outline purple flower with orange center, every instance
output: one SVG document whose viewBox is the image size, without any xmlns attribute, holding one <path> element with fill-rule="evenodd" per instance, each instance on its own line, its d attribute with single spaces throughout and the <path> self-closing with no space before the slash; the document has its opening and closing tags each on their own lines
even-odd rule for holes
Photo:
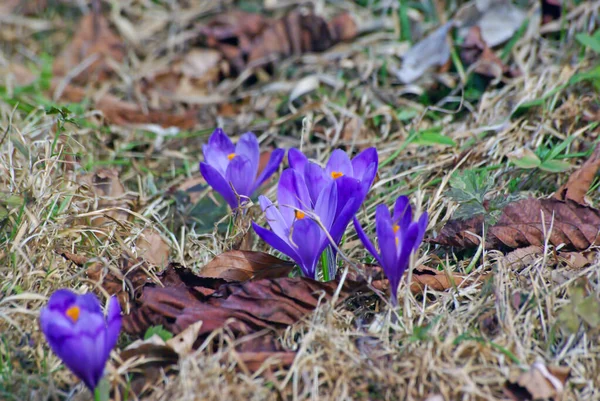
<svg viewBox="0 0 600 401">
<path fill-rule="evenodd" d="M 364 245 L 368 252 L 372 254 L 382 268 L 390 283 L 391 301 L 393 306 L 397 306 L 397 292 L 402 276 L 409 266 L 411 254 L 418 249 L 423 239 L 428 221 L 428 215 L 425 211 L 417 221 L 413 221 L 412 209 L 407 196 L 402 196 L 397 199 L 392 216 L 385 205 L 377 205 L 375 219 L 376 232 L 379 246 L 379 253 L 366 235 L 355 216 L 354 224 L 359 238 Z"/>
<path fill-rule="evenodd" d="M 232 209 L 236 209 L 248 200 L 252 195 L 265 181 L 269 179 L 278 168 L 286 151 L 282 149 L 274 149 L 266 166 L 259 175 L 259 167 L 260 153 L 258 141 L 255 135 L 250 132 L 243 134 L 235 146 L 222 129 L 216 128 L 210 137 L 207 145 L 203 145 L 204 162 L 200 163 L 200 170 L 207 183 L 225 199 Z"/>
<path fill-rule="evenodd" d="M 121 327 L 121 317 L 119 303 L 115 297 L 111 297 L 107 303 L 107 313 L 105 317 L 97 297 L 91 293 L 79 295 L 67 289 L 61 289 L 52 294 L 46 307 L 41 310 L 40 317 L 40 326 L 52 350 L 77 377 L 82 380 L 93 393 L 101 378 L 110 353 L 117 342 Z"/>
<path fill-rule="evenodd" d="M 305 155 L 299 150 L 293 148 L 288 151 L 288 160 L 291 168 L 301 173 L 305 180 L 309 192 L 311 204 L 314 205 L 322 189 L 331 183 L 336 182 L 338 196 L 332 236 L 335 243 L 339 243 L 349 222 L 358 211 L 364 201 L 377 173 L 378 163 L 378 156 L 375 148 L 367 148 L 351 160 L 345 152 L 339 149 L 334 150 L 324 169 L 314 162 L 309 161 Z"/>
<path fill-rule="evenodd" d="M 266 242 L 274 248 L 287 255 L 297 263 L 306 277 L 317 279 L 317 272 L 316 268 L 321 255 L 330 242 L 327 233 L 333 237 L 335 233 L 335 214 L 338 198 L 337 187 L 333 182 L 323 188 L 317 198 L 313 209 L 307 185 L 302 175 L 294 169 L 286 169 L 281 175 L 278 187 L 278 209 L 266 196 L 259 196 L 259 202 L 264 212 L 271 230 L 262 227 L 253 222 L 253 227 L 256 233 Z M 316 220 L 320 220 L 321 226 Z"/>
</svg>

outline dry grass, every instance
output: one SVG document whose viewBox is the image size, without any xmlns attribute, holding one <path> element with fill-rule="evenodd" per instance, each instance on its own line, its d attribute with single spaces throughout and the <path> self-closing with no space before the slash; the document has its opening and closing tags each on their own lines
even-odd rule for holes
<svg viewBox="0 0 600 401">
<path fill-rule="evenodd" d="M 524 74 L 500 86 L 489 86 L 478 101 L 466 99 L 459 80 L 453 92 L 427 107 L 414 96 L 399 96 L 402 89 L 392 78 L 381 78 L 383 63 L 398 63 L 384 52 L 402 49 L 393 33 L 373 33 L 320 54 L 285 59 L 271 81 L 245 87 L 240 80 L 230 79 L 210 92 L 224 96 L 200 108 L 198 128 L 165 139 L 160 148 L 154 148 L 154 136 L 137 127 L 106 127 L 85 105 L 77 117 L 91 124 L 66 124 L 64 132 L 54 144 L 58 115 L 48 115 L 40 103 L 41 91 L 11 95 L 11 74 L 4 77 L 6 91 L 0 101 L 0 213 L 4 206 L 9 214 L 0 222 L 0 400 L 86 399 L 90 396 L 49 350 L 37 326 L 37 316 L 48 295 L 58 288 L 102 292 L 81 270 L 54 252 L 59 248 L 94 257 L 111 269 L 144 227 L 155 226 L 171 244 L 171 259 L 195 270 L 237 240 L 212 230 L 212 224 L 182 224 L 183 209 L 166 190 L 196 174 L 202 142 L 217 123 L 233 134 L 255 129 L 265 145 L 297 146 L 323 161 L 334 147 L 343 146 L 350 151 L 366 146 L 377 146 L 381 161 L 387 161 L 359 219 L 372 226 L 375 205 L 383 202 L 390 205 L 398 195 L 408 193 L 420 209 L 431 213 L 428 235 L 432 237 L 450 217 L 456 205 L 444 194 L 452 171 L 479 168 L 496 177 L 495 195 L 512 185 L 540 196 L 549 194 L 567 179 L 568 174 L 526 173 L 508 164 L 506 154 L 525 146 L 533 148 L 547 142 L 557 143 L 575 135 L 569 153 L 585 151 L 598 138 L 598 129 L 580 117 L 598 100 L 598 93 L 587 83 L 570 86 L 550 97 L 547 103 L 511 120 L 510 115 L 518 104 L 544 96 L 576 74 L 598 64 L 598 56 L 574 47 L 573 35 L 595 18 L 592 6 L 566 20 L 569 27 L 563 39 L 544 39 L 534 32 L 523 35 L 512 50 L 513 61 Z M 579 271 L 541 257 L 526 266 L 508 266 L 499 252 L 484 249 L 471 274 L 488 278 L 470 286 L 418 297 L 401 288 L 399 318 L 392 318 L 386 305 L 374 296 L 332 309 L 326 305 L 281 336 L 284 343 L 299 350 L 292 368 L 251 373 L 239 369 L 235 353 L 227 348 L 215 353 L 202 350 L 182 359 L 175 374 L 161 376 L 145 400 L 425 400 L 429 394 L 442 394 L 445 400 L 503 400 L 502 387 L 511 374 L 537 361 L 572 368 L 564 400 L 600 400 L 600 351 L 597 331 L 582 325 L 577 333 L 566 334 L 557 322 L 561 308 L 568 303 L 567 287 L 585 277 L 593 294 L 600 292 L 599 261 Z M 117 76 L 98 88 L 148 104 L 131 85 L 157 65 L 166 65 L 187 48 L 180 43 L 165 49 L 169 40 L 185 37 L 189 20 L 207 18 L 219 8 L 194 1 L 186 11 L 169 13 L 157 2 L 128 2 L 126 11 L 141 27 Z M 56 55 L 67 38 L 63 25 L 72 30 L 75 22 L 50 13 L 46 22 L 57 28 L 46 36 L 37 34 L 34 18 L 5 25 L 1 36 L 8 40 L 0 50 L 0 66 L 31 63 L 41 67 L 40 51 Z M 97 210 L 96 200 L 80 184 L 82 175 L 103 165 L 117 166 L 134 211 L 128 223 L 94 226 L 89 217 L 110 213 L 110 209 Z M 450 252 L 424 244 L 420 261 L 462 273 L 474 254 Z M 442 124 L 442 133 L 456 140 L 457 147 L 409 145 L 395 155 L 412 130 L 419 130 Z M 296 105 L 288 105 L 285 96 L 300 77 L 320 73 L 328 83 Z M 351 229 L 343 251 L 357 261 L 366 255 Z M 234 115 L 220 115 L 218 104 L 241 99 Z M 366 22 L 379 12 L 344 3 Z M 397 112 L 412 109 L 416 117 L 399 122 Z M 321 1 L 326 16 L 340 9 Z M 514 308 L 517 293 L 528 301 Z M 113 379 L 118 375 L 112 362 L 107 370 Z M 568 159 L 575 166 L 584 160 L 583 156 Z M 28 112 L 18 106 L 28 102 L 34 107 Z M 214 205 L 205 192 L 202 205 Z M 132 339 L 122 338 L 122 347 Z"/>
</svg>

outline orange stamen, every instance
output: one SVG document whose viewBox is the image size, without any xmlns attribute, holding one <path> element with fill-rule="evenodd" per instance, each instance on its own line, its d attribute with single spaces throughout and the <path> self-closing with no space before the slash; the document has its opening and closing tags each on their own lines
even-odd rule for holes
<svg viewBox="0 0 600 401">
<path fill-rule="evenodd" d="M 399 225 L 395 225 L 394 224 L 393 229 L 394 234 L 395 234 L 399 231 L 400 227 Z"/>
<path fill-rule="evenodd" d="M 344 174 L 341 172 L 340 172 L 335 171 L 331 172 L 331 176 L 334 180 L 335 179 L 342 177 Z"/>
<path fill-rule="evenodd" d="M 305 213 L 301 211 L 297 210 L 296 209 L 295 214 L 296 219 L 304 219 L 305 217 Z"/>
<path fill-rule="evenodd" d="M 66 315 L 75 323 L 78 321 L 80 314 L 80 308 L 77 306 L 72 306 L 66 311 Z"/>
<path fill-rule="evenodd" d="M 236 153 L 232 153 L 228 154 L 227 158 L 229 159 L 227 160 L 231 160 L 236 157 Z"/>
</svg>

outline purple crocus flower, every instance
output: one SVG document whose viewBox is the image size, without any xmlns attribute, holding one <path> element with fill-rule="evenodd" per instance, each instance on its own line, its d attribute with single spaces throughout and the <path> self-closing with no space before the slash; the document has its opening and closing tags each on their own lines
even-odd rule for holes
<svg viewBox="0 0 600 401">
<path fill-rule="evenodd" d="M 392 216 L 385 205 L 378 205 L 376 209 L 375 223 L 380 252 L 378 253 L 373 244 L 366 235 L 355 216 L 354 223 L 358 236 L 365 247 L 375 258 L 382 268 L 390 283 L 391 301 L 393 306 L 397 306 L 397 292 L 401 278 L 408 267 L 411 254 L 417 250 L 423 239 L 428 221 L 428 213 L 423 213 L 417 221 L 413 221 L 412 209 L 407 196 L 400 196 L 395 204 Z"/>
<path fill-rule="evenodd" d="M 333 182 L 337 185 L 338 198 L 332 235 L 334 242 L 339 243 L 349 222 L 358 211 L 364 201 L 377 173 L 378 163 L 378 156 L 375 148 L 368 148 L 361 152 L 351 161 L 346 153 L 339 149 L 334 150 L 324 169 L 314 162 L 309 161 L 305 155 L 299 150 L 293 148 L 288 151 L 288 160 L 291 168 L 303 174 L 309 191 L 311 202 L 313 206 L 323 188 Z"/>
<path fill-rule="evenodd" d="M 329 243 L 328 236 L 318 223 L 311 218 L 309 214 L 317 216 L 325 229 L 333 236 L 332 232 L 338 196 L 337 186 L 333 183 L 323 188 L 316 200 L 314 208 L 312 207 L 309 192 L 303 176 L 294 169 L 286 169 L 281 175 L 278 187 L 278 209 L 266 196 L 260 196 L 259 201 L 262 209 L 265 213 L 272 231 L 264 228 L 253 222 L 253 227 L 256 233 L 266 242 L 274 248 L 287 255 L 297 263 L 305 276 L 316 279 L 316 267 L 320 256 Z"/>
<path fill-rule="evenodd" d="M 259 146 L 256 136 L 250 132 L 243 134 L 235 146 L 221 128 L 216 128 L 210 137 L 207 145 L 203 145 L 203 150 L 205 162 L 200 163 L 200 170 L 207 183 L 225 199 L 232 209 L 236 209 L 256 191 L 278 168 L 285 154 L 285 149 L 274 149 L 266 166 L 259 176 L 258 172 L 260 155 Z"/>
<path fill-rule="evenodd" d="M 109 357 L 110 352 L 117 342 L 121 326 L 120 307 L 116 297 L 111 297 L 107 303 L 107 317 L 103 314 L 101 306 L 96 296 L 91 293 L 79 295 L 67 289 L 62 289 L 55 292 L 50 298 L 47 307 L 43 308 L 40 314 L 40 326 L 52 350 L 79 379 L 93 392 L 102 377 L 105 365 Z"/>
</svg>

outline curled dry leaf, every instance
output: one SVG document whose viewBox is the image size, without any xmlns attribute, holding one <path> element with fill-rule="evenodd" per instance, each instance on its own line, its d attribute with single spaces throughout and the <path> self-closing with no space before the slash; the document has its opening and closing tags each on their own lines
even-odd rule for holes
<svg viewBox="0 0 600 401">
<path fill-rule="evenodd" d="M 413 294 L 420 293 L 427 287 L 431 290 L 440 291 L 444 291 L 454 287 L 458 287 L 466 280 L 466 276 L 454 273 L 450 275 L 443 271 L 439 271 L 422 265 L 413 270 L 412 275 L 412 281 L 410 285 L 410 289 Z"/>
<path fill-rule="evenodd" d="M 570 374 L 570 368 L 566 367 L 550 366 L 546 367 L 543 363 L 535 362 L 527 372 L 521 374 L 505 383 L 504 391 L 506 395 L 515 401 L 549 400 L 558 401 L 562 398 L 562 394 L 564 391 L 566 382 Z"/>
<path fill-rule="evenodd" d="M 87 67 L 71 78 L 72 82 L 82 84 L 93 81 L 100 81 L 109 77 L 114 72 L 108 60 L 112 59 L 118 63 L 124 59 L 125 49 L 121 40 L 110 28 L 107 20 L 101 15 L 97 13 L 91 13 L 82 17 L 75 31 L 73 40 L 54 61 L 53 72 L 57 77 L 71 74 L 74 69 L 89 63 Z"/>
<path fill-rule="evenodd" d="M 105 94 L 95 101 L 94 107 L 102 112 L 108 123 L 119 125 L 149 125 L 154 124 L 166 128 L 171 127 L 175 127 L 183 129 L 191 129 L 196 125 L 197 121 L 196 111 L 192 109 L 186 111 L 182 113 L 172 113 L 160 110 L 151 109 L 147 112 L 137 105 L 120 99 L 115 96 L 109 94 Z M 60 100 L 77 103 L 85 100 L 88 96 L 84 88 L 74 85 L 66 85 L 60 92 Z M 51 85 L 51 90 L 55 92 L 62 82 L 57 79 L 53 79 Z"/>
<path fill-rule="evenodd" d="M 219 50 L 229 62 L 234 72 L 239 73 L 247 67 L 266 66 L 281 58 L 308 52 L 323 51 L 341 41 L 350 40 L 358 34 L 357 24 L 349 14 L 338 15 L 328 22 L 323 18 L 312 13 L 305 14 L 295 9 L 283 17 L 276 20 L 266 19 L 259 15 L 237 11 L 218 16 L 200 29 L 200 33 L 208 46 Z"/>
<path fill-rule="evenodd" d="M 238 282 L 261 279 L 287 277 L 295 265 L 263 252 L 233 250 L 218 255 L 206 265 L 202 269 L 200 273 L 204 277 L 218 278 L 223 279 L 229 282 L 233 281 Z"/>
<path fill-rule="evenodd" d="M 600 144 L 597 144 L 590 158 L 575 172 L 571 174 L 567 182 L 558 189 L 554 195 L 555 198 L 561 200 L 569 200 L 586 206 L 585 196 L 589 189 L 593 181 L 600 166 Z"/>
<path fill-rule="evenodd" d="M 460 51 L 461 58 L 466 65 L 470 65 L 475 64 L 474 71 L 483 76 L 491 78 L 499 78 L 503 76 L 513 77 L 516 74 L 506 65 L 502 61 L 490 48 L 483 39 L 481 33 L 481 28 L 478 26 L 473 26 L 469 31 Z"/>
<path fill-rule="evenodd" d="M 600 244 L 600 210 L 585 205 L 584 197 L 600 165 L 600 147 L 597 147 L 592 156 L 579 170 L 572 174 L 568 182 L 557 191 L 553 198 L 545 199 L 525 198 L 509 204 L 503 209 L 497 223 L 487 227 L 485 240 L 487 249 L 511 249 L 531 246 L 544 246 L 546 234 L 550 243 L 555 246 L 564 244 L 564 251 L 584 250 L 591 246 Z M 442 229 L 436 238 L 426 240 L 441 245 L 463 248 L 479 247 L 479 238 L 482 234 L 483 216 L 479 215 L 465 220 L 450 220 Z"/>
<path fill-rule="evenodd" d="M 152 265 L 163 268 L 167 266 L 170 252 L 170 246 L 160 234 L 159 232 L 152 228 L 145 228 L 136 240 L 136 247 L 138 255 Z"/>
<path fill-rule="evenodd" d="M 600 226 L 600 211 L 581 205 L 569 200 L 565 202 L 554 199 L 541 199 L 527 198 L 510 204 L 504 208 L 497 223 L 487 228 L 485 241 L 487 249 L 513 249 L 531 245 L 544 246 L 546 233 L 549 234 L 549 242 L 555 246 L 565 244 L 565 250 L 584 250 L 593 245 L 600 244 L 599 230 Z M 479 238 L 482 234 L 483 216 L 478 216 L 465 220 L 451 220 L 442 229 L 437 237 L 428 241 L 437 244 L 462 248 L 471 248 L 479 246 Z M 553 231 L 548 232 L 551 226 Z"/>
<path fill-rule="evenodd" d="M 92 226 L 99 227 L 115 221 L 126 221 L 129 217 L 130 201 L 127 197 L 124 185 L 120 182 L 118 171 L 112 168 L 110 169 L 101 169 L 94 173 L 87 174 L 78 178 L 84 189 L 89 189 L 95 198 L 95 205 L 94 209 L 103 212 L 89 217 L 89 222 Z"/>
<path fill-rule="evenodd" d="M 453 22 L 448 22 L 440 27 L 416 44 L 404 55 L 401 69 L 396 72 L 398 79 L 406 84 L 417 80 L 429 68 L 442 66 L 450 59 L 450 48 L 448 42 L 448 33 L 453 26 Z"/>
</svg>

